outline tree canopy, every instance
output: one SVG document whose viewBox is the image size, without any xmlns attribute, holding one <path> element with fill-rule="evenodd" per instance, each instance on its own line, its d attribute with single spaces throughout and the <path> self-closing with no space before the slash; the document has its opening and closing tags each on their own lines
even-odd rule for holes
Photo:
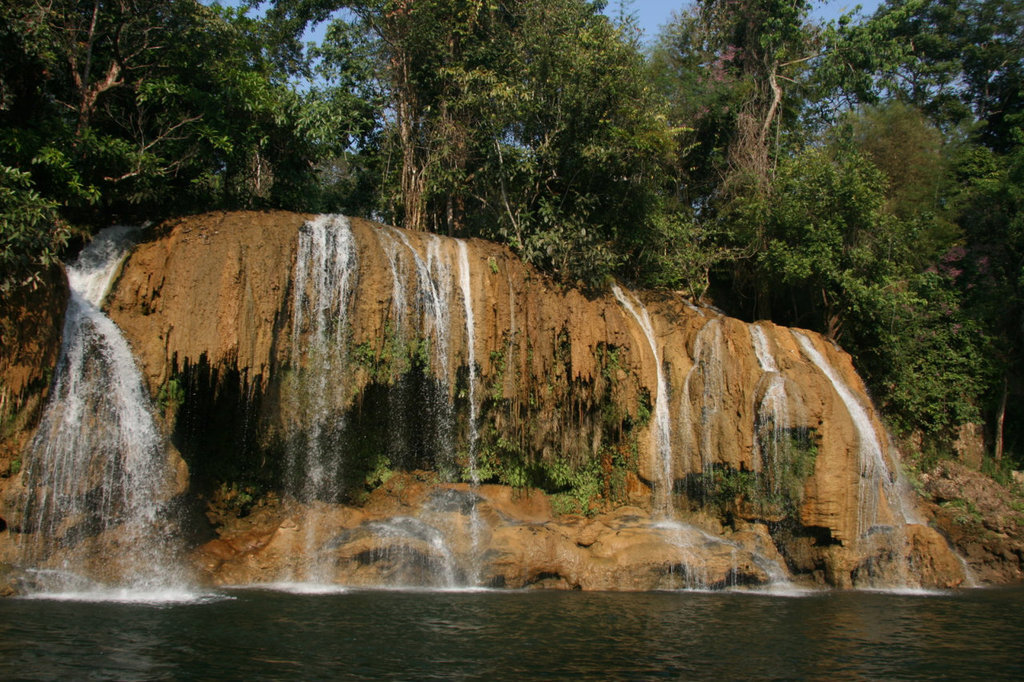
<svg viewBox="0 0 1024 682">
<path fill-rule="evenodd" d="M 406 227 L 504 241 L 524 258 L 565 282 L 601 289 L 614 277 L 714 302 L 735 316 L 814 328 L 848 348 L 895 428 L 944 453 L 965 423 L 984 423 L 993 457 L 1024 461 L 1024 362 L 1024 8 L 1011 0 L 888 0 L 867 18 L 851 14 L 825 26 L 810 20 L 811 3 L 801 0 L 700 0 L 680 9 L 651 45 L 644 45 L 626 10 L 609 19 L 604 2 L 579 0 L 282 0 L 229 7 L 186 0 L 0 0 L 0 292 L 32 285 L 75 239 L 114 221 L 141 221 L 218 208 L 266 207 L 359 213 Z M 315 25 L 323 38 L 307 45 L 306 31 Z"/>
</svg>

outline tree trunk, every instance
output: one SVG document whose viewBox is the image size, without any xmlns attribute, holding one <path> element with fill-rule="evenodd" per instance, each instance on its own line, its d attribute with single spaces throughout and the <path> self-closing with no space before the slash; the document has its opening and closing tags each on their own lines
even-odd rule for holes
<svg viewBox="0 0 1024 682">
<path fill-rule="evenodd" d="M 995 447 L 994 456 L 996 463 L 1001 462 L 1004 450 L 1004 427 L 1008 396 L 1008 378 L 1004 375 L 1003 389 L 999 409 L 997 414 L 995 434 Z"/>
<path fill-rule="evenodd" d="M 395 93 L 396 97 L 396 110 L 402 161 L 400 183 L 403 208 L 403 226 L 409 229 L 423 230 L 423 179 L 417 152 L 418 138 L 417 131 L 416 108 L 409 81 L 408 66 L 408 58 L 403 54 L 398 54 L 393 58 L 392 67 L 396 81 Z"/>
</svg>

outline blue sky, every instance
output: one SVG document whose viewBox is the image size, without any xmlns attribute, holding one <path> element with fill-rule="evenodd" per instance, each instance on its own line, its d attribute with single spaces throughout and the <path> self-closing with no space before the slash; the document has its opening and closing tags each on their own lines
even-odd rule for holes
<svg viewBox="0 0 1024 682">
<path fill-rule="evenodd" d="M 667 23 L 674 12 L 691 4 L 691 0 L 631 0 L 629 10 L 635 14 L 647 40 L 651 40 L 658 34 L 660 27 Z M 865 16 L 870 15 L 882 1 L 880 0 L 813 0 L 812 16 L 818 19 L 827 20 L 838 18 L 841 13 L 849 11 L 859 5 L 862 7 L 861 14 Z M 305 35 L 306 40 L 320 41 L 325 27 L 321 26 Z M 618 0 L 609 0 L 606 13 L 614 17 L 619 5 Z M 210 4 L 215 1 L 232 6 L 239 4 L 237 0 L 201 0 L 205 3 Z"/>
<path fill-rule="evenodd" d="M 645 38 L 650 39 L 657 35 L 659 28 L 668 22 L 673 12 L 689 5 L 688 0 L 633 0 L 630 10 L 637 16 L 639 23 L 645 34 Z M 863 7 L 860 14 L 869 16 L 880 3 L 880 0 L 828 0 L 823 2 L 819 1 L 814 2 L 813 16 L 825 20 L 837 18 L 841 13 L 851 10 L 859 4 Z M 617 11 L 618 0 L 610 0 L 606 12 L 612 15 Z"/>
</svg>

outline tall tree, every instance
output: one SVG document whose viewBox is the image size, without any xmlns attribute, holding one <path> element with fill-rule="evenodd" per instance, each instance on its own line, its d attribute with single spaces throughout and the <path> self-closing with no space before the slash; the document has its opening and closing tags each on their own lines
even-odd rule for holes
<svg viewBox="0 0 1024 682">
<path fill-rule="evenodd" d="M 854 102 L 871 103 L 892 98 L 918 107 L 943 131 L 951 135 L 958 127 L 977 134 L 984 144 L 1003 153 L 1013 146 L 1012 129 L 1020 124 L 1024 109 L 1024 7 L 1014 0 L 888 0 L 865 22 L 845 26 L 839 31 L 821 75 L 850 94 Z"/>
<path fill-rule="evenodd" d="M 365 161 L 377 169 L 383 217 L 412 228 L 506 240 L 527 259 L 569 278 L 597 282 L 611 273 L 625 251 L 641 248 L 651 215 L 658 207 L 657 190 L 670 139 L 656 97 L 643 78 L 643 59 L 629 25 L 614 25 L 601 11 L 602 3 L 573 0 L 542 1 L 434 0 L 413 2 L 381 1 L 344 4 L 355 17 L 355 26 L 374 43 L 377 57 L 376 81 L 382 84 L 384 113 L 375 141 L 366 150 Z"/>
<path fill-rule="evenodd" d="M 786 92 L 799 88 L 799 75 L 818 54 L 818 32 L 807 23 L 810 3 L 802 0 L 702 0 L 677 16 L 663 32 L 654 53 L 655 77 L 673 102 L 677 125 L 691 127 L 696 134 L 685 141 L 682 151 L 687 157 L 714 151 L 723 188 L 739 184 L 738 194 L 749 188 L 764 192 L 768 187 L 778 157 L 785 116 L 791 120 L 801 105 L 801 97 L 790 97 L 790 112 L 786 111 Z"/>
</svg>

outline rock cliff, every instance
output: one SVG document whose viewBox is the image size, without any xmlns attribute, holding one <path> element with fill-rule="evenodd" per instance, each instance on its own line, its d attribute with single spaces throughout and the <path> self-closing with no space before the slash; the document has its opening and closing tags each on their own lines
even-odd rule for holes
<svg viewBox="0 0 1024 682">
<path fill-rule="evenodd" d="M 356 219 L 246 212 L 200 216 L 158 227 L 129 254 L 106 309 L 128 339 L 174 446 L 189 466 L 191 500 L 197 500 L 208 524 L 192 521 L 192 562 L 211 583 L 242 583 L 300 579 L 363 584 L 474 584 L 609 589 L 760 584 L 787 578 L 844 587 L 895 584 L 952 587 L 965 580 L 962 565 L 938 533 L 922 523 L 902 484 L 899 460 L 846 353 L 814 333 L 739 321 L 671 296 L 627 291 L 585 292 L 555 284 L 497 244 L 409 232 Z"/>
<path fill-rule="evenodd" d="M 45 272 L 36 287 L 19 290 L 0 301 L 0 478 L 17 477 L 21 467 L 21 452 L 31 434 L 47 394 L 47 387 L 59 355 L 63 317 L 69 294 L 66 279 L 61 267 L 54 267 Z M 0 527 L 5 525 L 0 512 Z"/>
</svg>

